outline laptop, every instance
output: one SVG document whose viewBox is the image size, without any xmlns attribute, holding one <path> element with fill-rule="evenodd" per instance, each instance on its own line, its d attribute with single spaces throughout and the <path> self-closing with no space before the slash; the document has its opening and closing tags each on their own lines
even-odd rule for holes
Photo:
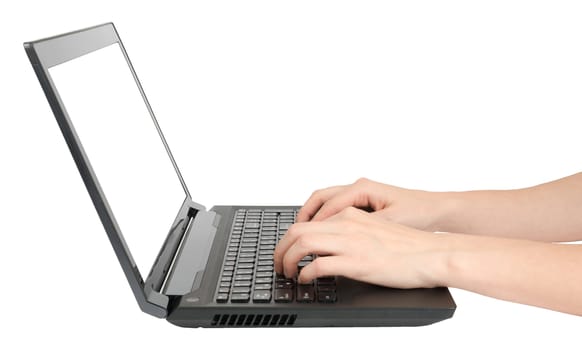
<svg viewBox="0 0 582 350">
<path fill-rule="evenodd" d="M 321 278 L 304 285 L 273 272 L 273 250 L 295 220 L 299 206 L 268 206 L 220 205 L 208 209 L 193 200 L 168 146 L 114 25 L 107 23 L 93 27 L 40 40 L 24 43 L 24 47 L 139 306 L 144 312 L 183 327 L 309 327 L 332 326 L 412 326 L 427 325 L 452 317 L 456 307 L 447 287 L 403 290 L 372 285 L 337 276 Z M 299 262 L 300 269 L 318 256 L 308 255 Z"/>
</svg>

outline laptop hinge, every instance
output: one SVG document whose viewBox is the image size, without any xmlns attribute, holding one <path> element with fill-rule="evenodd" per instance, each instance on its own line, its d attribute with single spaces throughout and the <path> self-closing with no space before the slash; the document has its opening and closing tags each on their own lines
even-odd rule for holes
<svg viewBox="0 0 582 350">
<path fill-rule="evenodd" d="M 147 300 L 149 310 L 143 310 L 148 313 L 158 317 L 166 317 L 171 300 L 171 298 L 163 293 L 162 287 L 166 282 L 171 271 L 171 266 L 175 260 L 175 256 L 178 254 L 180 246 L 195 218 L 199 212 L 205 212 L 205 207 L 187 198 L 183 204 L 172 227 L 169 232 L 152 267 L 148 276 L 143 284 L 143 290 Z"/>
</svg>

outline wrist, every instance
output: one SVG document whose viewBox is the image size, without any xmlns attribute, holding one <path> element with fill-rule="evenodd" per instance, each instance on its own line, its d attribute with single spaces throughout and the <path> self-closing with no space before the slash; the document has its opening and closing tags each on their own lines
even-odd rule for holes
<svg viewBox="0 0 582 350">
<path fill-rule="evenodd" d="M 431 201 L 433 204 L 433 221 L 427 230 L 434 232 L 456 232 L 457 221 L 460 216 L 461 209 L 467 206 L 464 203 L 463 197 L 461 192 L 432 192 L 433 200 Z"/>
</svg>

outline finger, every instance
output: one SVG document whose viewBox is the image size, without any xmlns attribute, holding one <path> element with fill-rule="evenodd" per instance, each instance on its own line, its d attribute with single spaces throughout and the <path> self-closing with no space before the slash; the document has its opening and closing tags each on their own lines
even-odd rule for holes
<svg viewBox="0 0 582 350">
<path fill-rule="evenodd" d="M 346 247 L 351 243 L 341 236 L 327 233 L 316 233 L 314 234 L 307 234 L 298 238 L 293 245 L 289 247 L 283 258 L 283 273 L 289 278 L 295 277 L 297 273 L 297 264 L 303 257 L 310 254 L 331 255 L 335 255 L 342 254 L 346 249 Z"/>
<path fill-rule="evenodd" d="M 349 257 L 340 255 L 341 256 L 332 256 L 318 257 L 312 262 L 304 267 L 298 277 L 298 283 L 305 284 L 319 277 L 331 276 L 335 276 L 339 275 L 354 279 L 357 277 L 357 268 L 358 264 L 352 261 Z"/>
<path fill-rule="evenodd" d="M 324 203 L 337 193 L 341 191 L 345 186 L 335 186 L 324 189 L 315 191 L 306 202 L 300 210 L 297 215 L 296 222 L 302 222 L 309 221 L 315 214 Z"/>
<path fill-rule="evenodd" d="M 337 231 L 337 224 L 325 222 L 305 222 L 301 223 L 297 223 L 291 226 L 285 235 L 277 245 L 274 252 L 274 268 L 277 273 L 283 273 L 283 258 L 288 250 L 295 242 L 299 237 L 305 234 L 309 234 L 314 232 L 321 233 L 333 233 Z"/>
<path fill-rule="evenodd" d="M 370 202 L 370 198 L 366 192 L 357 187 L 352 187 L 348 190 L 338 193 L 323 204 L 312 219 L 312 221 L 319 221 L 324 220 L 332 216 L 349 207 L 362 208 L 374 208 L 374 204 Z"/>
</svg>

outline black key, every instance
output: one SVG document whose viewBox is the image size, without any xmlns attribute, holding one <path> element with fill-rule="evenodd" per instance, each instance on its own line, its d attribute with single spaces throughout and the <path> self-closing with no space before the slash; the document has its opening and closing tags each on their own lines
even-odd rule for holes
<svg viewBox="0 0 582 350">
<path fill-rule="evenodd" d="M 276 276 L 276 280 L 277 282 L 284 281 L 291 281 L 289 278 L 288 280 L 284 274 L 281 274 L 277 273 Z"/>
<path fill-rule="evenodd" d="M 284 280 L 282 281 L 277 281 L 275 285 L 275 288 L 278 289 L 292 289 L 294 286 L 294 282 L 291 280 Z"/>
<path fill-rule="evenodd" d="M 251 281 L 252 279 L 252 275 L 237 275 L 239 276 L 235 276 L 235 281 Z"/>
<path fill-rule="evenodd" d="M 251 269 L 254 268 L 254 263 L 240 263 L 237 265 L 237 269 Z M 241 270 L 237 270 L 239 271 Z"/>
<path fill-rule="evenodd" d="M 271 284 L 256 284 L 254 287 L 255 290 L 270 290 L 271 288 Z"/>
<path fill-rule="evenodd" d="M 250 288 L 248 287 L 236 287 L 232 289 L 232 293 L 242 293 L 242 294 L 246 293 L 250 293 Z"/>
<path fill-rule="evenodd" d="M 297 293 L 296 300 L 299 302 L 312 303 L 315 299 L 315 294 L 313 286 L 301 284 L 297 286 Z"/>
<path fill-rule="evenodd" d="M 261 271 L 263 272 L 258 272 L 256 273 L 256 277 L 272 277 L 272 272 Z"/>
<path fill-rule="evenodd" d="M 334 292 L 318 292 L 318 301 L 324 303 L 332 303 L 336 302 L 336 293 Z"/>
<path fill-rule="evenodd" d="M 270 301 L 271 299 L 271 292 L 267 290 L 262 290 L 258 291 L 255 291 L 253 294 L 253 302 L 261 303 L 265 303 Z"/>
<path fill-rule="evenodd" d="M 272 284 L 273 281 L 271 277 L 265 277 L 261 278 L 256 278 L 255 283 L 259 284 L 263 284 L 267 283 L 268 284 Z"/>
<path fill-rule="evenodd" d="M 244 303 L 248 302 L 250 298 L 249 294 L 232 294 L 231 297 L 231 301 L 234 303 Z"/>
<path fill-rule="evenodd" d="M 226 294 L 220 293 L 222 294 L 218 294 L 217 297 L 216 301 L 219 303 L 224 303 L 228 301 L 228 294 Z"/>
<path fill-rule="evenodd" d="M 242 287 L 249 287 L 251 286 L 251 282 L 249 281 L 235 281 L 233 285 L 235 288 Z"/>
<path fill-rule="evenodd" d="M 334 285 L 320 285 L 318 284 L 317 288 L 318 292 L 335 292 L 336 288 L 336 286 Z"/>
<path fill-rule="evenodd" d="M 275 302 L 283 302 L 287 303 L 292 301 L 293 297 L 293 295 L 292 290 L 288 289 L 276 289 L 274 292 L 274 298 Z"/>
<path fill-rule="evenodd" d="M 333 277 L 322 277 L 317 279 L 318 284 L 323 285 L 330 285 L 335 284 L 335 278 Z"/>
<path fill-rule="evenodd" d="M 268 271 L 273 271 L 273 266 L 258 266 L 257 269 L 257 271 L 261 272 Z"/>
</svg>

